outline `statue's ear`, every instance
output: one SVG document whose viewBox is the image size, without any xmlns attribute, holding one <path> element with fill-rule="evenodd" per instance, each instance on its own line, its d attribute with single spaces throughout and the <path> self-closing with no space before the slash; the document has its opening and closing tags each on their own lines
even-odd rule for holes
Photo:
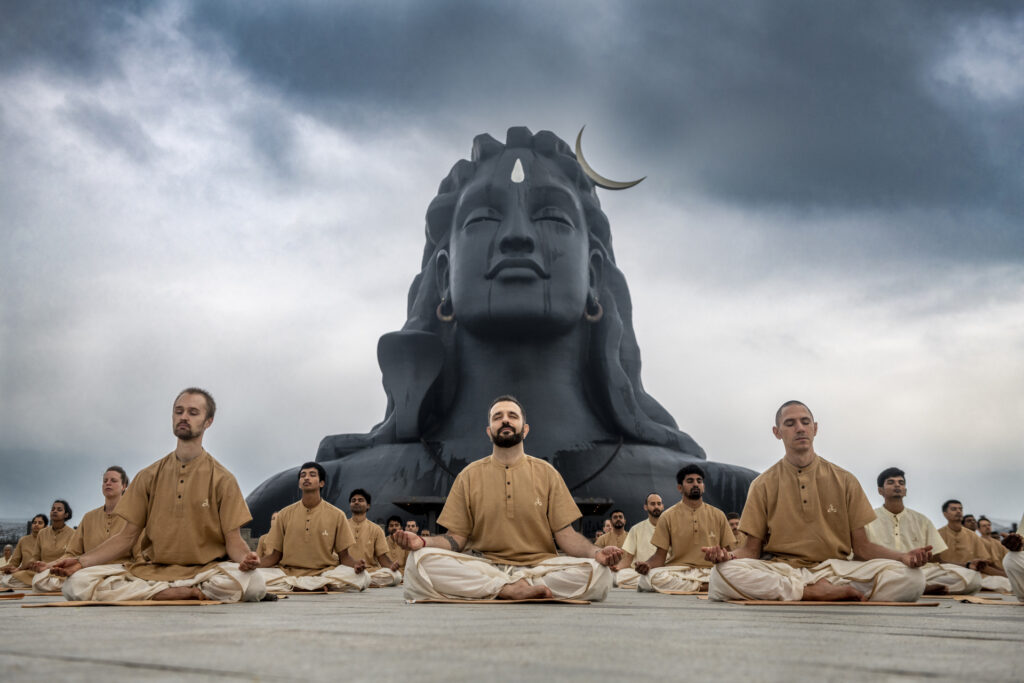
<svg viewBox="0 0 1024 683">
<path fill-rule="evenodd" d="M 449 298 L 450 280 L 450 262 L 448 252 L 443 249 L 439 249 L 435 258 L 435 272 L 437 288 L 441 299 L 445 300 Z"/>
<path fill-rule="evenodd" d="M 599 249 L 594 249 L 590 251 L 589 260 L 589 270 L 588 293 L 595 299 L 599 298 L 603 281 L 604 261 L 603 255 Z"/>
</svg>

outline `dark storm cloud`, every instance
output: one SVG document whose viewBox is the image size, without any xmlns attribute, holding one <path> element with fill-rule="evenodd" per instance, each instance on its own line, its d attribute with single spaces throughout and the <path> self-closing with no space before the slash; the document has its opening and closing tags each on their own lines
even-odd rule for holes
<svg viewBox="0 0 1024 683">
<path fill-rule="evenodd" d="M 539 113 L 561 107 L 589 109 L 597 118 L 613 112 L 623 151 L 642 157 L 678 187 L 681 180 L 725 201 L 755 204 L 897 207 L 928 205 L 1020 211 L 1024 188 L 1018 155 L 1008 155 L 991 141 L 1024 138 L 1024 118 L 1017 107 L 1010 113 L 993 104 L 937 95 L 934 69 L 949 50 L 955 29 L 978 17 L 1010 20 L 1023 11 L 1009 4 L 915 3 L 632 3 L 614 9 L 586 2 L 540 10 L 516 4 L 391 3 L 359 6 L 274 4 L 252 12 L 250 3 L 197 4 L 192 20 L 203 34 L 226 43 L 240 65 L 275 88 L 352 124 L 376 125 L 381 114 L 439 121 L 469 109 L 498 111 L 532 101 Z"/>
<path fill-rule="evenodd" d="M 35 0 L 28 2 L 17 0 L 3 0 L 0 7 L 0 70 L 8 72 L 41 64 L 65 76 L 90 79 L 101 78 L 118 70 L 118 55 L 116 36 L 139 10 L 149 4 L 144 2 L 70 3 L 53 0 Z"/>
</svg>

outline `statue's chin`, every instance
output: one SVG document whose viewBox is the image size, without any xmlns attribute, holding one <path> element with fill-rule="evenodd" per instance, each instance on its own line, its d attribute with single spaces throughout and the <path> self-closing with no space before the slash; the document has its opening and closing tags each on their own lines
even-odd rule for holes
<svg viewBox="0 0 1024 683">
<path fill-rule="evenodd" d="M 554 338 L 566 335 L 583 324 L 582 314 L 571 316 L 566 314 L 560 315 L 550 312 L 501 311 L 489 314 L 462 316 L 455 314 L 461 328 L 478 337 L 499 339 L 518 338 Z"/>
</svg>

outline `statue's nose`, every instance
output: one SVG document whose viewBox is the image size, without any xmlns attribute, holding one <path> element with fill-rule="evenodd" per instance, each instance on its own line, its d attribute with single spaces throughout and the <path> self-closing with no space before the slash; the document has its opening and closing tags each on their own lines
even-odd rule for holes
<svg viewBox="0 0 1024 683">
<path fill-rule="evenodd" d="M 521 209 L 516 209 L 507 213 L 501 225 L 499 232 L 499 248 L 502 253 L 507 255 L 528 254 L 534 252 L 535 244 L 533 236 L 533 224 Z"/>
</svg>

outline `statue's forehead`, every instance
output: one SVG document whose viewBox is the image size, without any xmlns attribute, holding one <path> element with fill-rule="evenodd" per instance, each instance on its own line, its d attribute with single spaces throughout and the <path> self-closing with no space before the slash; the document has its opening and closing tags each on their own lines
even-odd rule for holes
<svg viewBox="0 0 1024 683">
<path fill-rule="evenodd" d="M 580 211 L 582 207 L 578 189 L 554 161 L 536 154 L 531 150 L 514 148 L 504 151 L 501 155 L 479 164 L 471 180 L 464 186 L 459 195 L 458 206 L 488 204 L 501 207 L 510 201 L 543 201 L 572 205 Z"/>
</svg>

